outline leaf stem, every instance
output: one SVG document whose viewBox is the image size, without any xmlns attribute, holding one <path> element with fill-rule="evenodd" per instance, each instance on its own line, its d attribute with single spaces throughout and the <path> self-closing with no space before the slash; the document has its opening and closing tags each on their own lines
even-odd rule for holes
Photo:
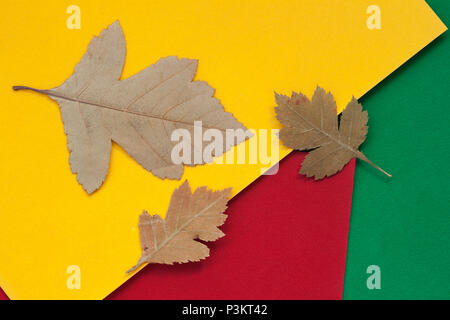
<svg viewBox="0 0 450 320">
<path fill-rule="evenodd" d="M 26 86 L 13 86 L 12 89 L 16 91 L 21 90 L 30 90 L 39 93 L 58 98 L 89 105 L 127 114 L 131 114 L 137 116 L 165 121 L 176 123 L 178 123 L 189 126 L 194 126 L 194 123 L 188 121 L 174 120 L 164 117 L 160 115 L 154 115 L 141 112 L 124 109 L 113 106 L 108 105 L 79 98 L 80 97 L 71 97 L 57 92 L 53 90 L 41 90 Z M 203 128 L 210 129 L 217 129 L 225 133 L 226 129 L 212 127 L 212 126 L 203 125 Z"/>
<path fill-rule="evenodd" d="M 366 157 L 363 153 L 358 151 L 357 153 L 357 157 L 362 160 L 366 162 L 386 175 L 390 178 L 392 178 L 392 175 L 388 173 L 375 164 Z"/>
<path fill-rule="evenodd" d="M 12 89 L 16 91 L 21 90 L 29 90 L 34 91 L 39 93 L 48 94 L 50 93 L 46 90 L 41 90 L 26 86 L 13 86 Z"/>
</svg>

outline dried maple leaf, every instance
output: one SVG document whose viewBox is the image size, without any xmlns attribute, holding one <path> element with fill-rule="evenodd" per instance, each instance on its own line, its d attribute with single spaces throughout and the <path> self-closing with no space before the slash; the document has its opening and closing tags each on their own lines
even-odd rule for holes
<svg viewBox="0 0 450 320">
<path fill-rule="evenodd" d="M 61 86 L 48 90 L 42 90 L 21 86 L 14 86 L 15 90 L 27 89 L 48 95 L 59 104 L 68 140 L 68 146 L 70 153 L 70 165 L 79 182 L 87 192 L 91 193 L 100 187 L 107 174 L 110 156 L 111 140 L 117 142 L 139 163 L 146 169 L 161 178 L 180 179 L 186 165 L 202 164 L 204 160 L 188 163 L 174 164 L 171 159 L 171 150 L 176 143 L 171 141 L 170 133 L 175 129 L 188 129 L 193 138 L 194 121 L 202 121 L 203 128 L 213 128 L 223 131 L 227 129 L 246 129 L 231 114 L 226 112 L 218 100 L 212 97 L 215 90 L 202 81 L 192 81 L 197 69 L 197 60 L 181 59 L 174 57 L 164 58 L 130 78 L 119 80 L 124 64 L 126 48 L 124 36 L 120 25 L 117 20 L 92 41 L 73 74 Z M 224 150 L 228 150 L 232 146 L 224 144 Z M 243 140 L 239 138 L 234 143 L 239 144 Z"/>
<path fill-rule="evenodd" d="M 225 235 L 217 228 L 224 223 L 227 217 L 223 212 L 226 210 L 231 188 L 220 191 L 212 191 L 204 187 L 197 188 L 192 194 L 189 184 L 186 180 L 180 187 L 173 192 L 167 213 L 164 220 L 158 215 L 150 216 L 145 210 L 140 217 L 139 226 L 142 254 L 137 264 L 127 272 L 132 272 L 145 263 L 153 263 L 168 264 L 198 261 L 209 256 L 209 247 L 194 239 L 205 241 L 214 241 Z"/>
<path fill-rule="evenodd" d="M 291 97 L 275 94 L 278 107 L 275 108 L 277 118 L 285 127 L 280 131 L 279 136 L 284 145 L 294 149 L 302 151 L 314 149 L 306 157 L 303 162 L 299 173 L 309 177 L 313 177 L 317 180 L 333 175 L 341 170 L 352 158 L 356 157 L 367 162 L 390 177 L 390 175 L 370 161 L 358 148 L 365 141 L 368 130 L 367 124 L 368 120 L 367 111 L 362 111 L 362 107 L 354 97 L 342 113 L 340 124 L 338 129 L 337 107 L 333 96 L 330 92 L 326 93 L 324 89 L 317 87 L 311 101 L 301 93 L 292 93 Z"/>
</svg>

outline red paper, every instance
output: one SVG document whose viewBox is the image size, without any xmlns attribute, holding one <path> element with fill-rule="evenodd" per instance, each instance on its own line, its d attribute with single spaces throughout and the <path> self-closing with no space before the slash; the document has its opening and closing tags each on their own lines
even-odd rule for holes
<svg viewBox="0 0 450 320">
<path fill-rule="evenodd" d="M 312 299 L 342 299 L 354 171 L 354 159 L 341 173 L 318 182 L 298 175 L 300 164 L 304 157 L 304 153 L 294 152 L 282 161 L 278 174 L 259 178 L 231 201 L 227 210 L 228 218 L 222 229 L 227 236 L 209 245 L 211 249 L 211 256 L 202 262 L 177 265 L 149 265 L 107 298 L 112 299 Z"/>
<path fill-rule="evenodd" d="M 0 289 L 0 300 L 8 300 L 8 298 L 4 292 Z"/>
</svg>

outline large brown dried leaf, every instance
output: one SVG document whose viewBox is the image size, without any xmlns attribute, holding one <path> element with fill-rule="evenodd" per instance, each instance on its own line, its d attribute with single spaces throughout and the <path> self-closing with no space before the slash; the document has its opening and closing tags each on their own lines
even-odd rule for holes
<svg viewBox="0 0 450 320">
<path fill-rule="evenodd" d="M 342 113 L 340 125 L 338 129 L 337 107 L 333 96 L 330 92 L 326 93 L 324 89 L 317 87 L 311 101 L 301 93 L 292 93 L 291 98 L 276 94 L 276 99 L 278 106 L 275 110 L 279 121 L 285 126 L 280 132 L 280 140 L 288 147 L 302 151 L 314 149 L 306 157 L 302 164 L 300 172 L 308 177 L 313 177 L 317 180 L 333 175 L 341 170 L 352 158 L 356 157 L 367 162 L 389 176 L 390 175 L 374 164 L 362 153 L 357 149 L 365 141 L 368 130 L 367 124 L 368 120 L 367 111 L 362 111 L 362 107 L 354 97 Z"/>
<path fill-rule="evenodd" d="M 186 180 L 172 195 L 168 210 L 164 220 L 158 215 L 151 216 L 145 210 L 140 217 L 139 226 L 142 254 L 136 266 L 127 271 L 132 272 L 145 263 L 171 264 L 198 261 L 209 256 L 209 247 L 195 240 L 214 241 L 225 235 L 217 228 L 224 223 L 227 217 L 223 212 L 226 210 L 231 188 L 220 191 L 212 191 L 203 186 L 192 192 Z"/>
<path fill-rule="evenodd" d="M 170 136 L 173 130 L 181 128 L 188 129 L 193 138 L 194 121 L 202 121 L 203 128 L 215 128 L 223 131 L 227 129 L 246 129 L 229 113 L 225 112 L 223 107 L 217 99 L 213 98 L 214 89 L 202 81 L 192 81 L 197 69 L 197 60 L 181 59 L 174 57 L 163 58 L 153 65 L 126 80 L 119 80 L 124 65 L 126 48 L 124 36 L 120 24 L 116 21 L 101 33 L 99 37 L 94 37 L 81 61 L 75 68 L 74 74 L 60 86 L 49 90 L 41 90 L 20 86 L 13 87 L 15 90 L 28 89 L 48 95 L 59 104 L 68 140 L 68 146 L 70 153 L 70 163 L 72 171 L 77 174 L 77 179 L 87 192 L 91 193 L 100 187 L 107 174 L 110 156 L 111 140 L 117 142 L 139 163 L 146 169 L 161 178 L 180 179 L 184 170 L 183 164 L 174 164 L 171 159 L 171 151 L 176 142 L 171 141 Z M 224 150 L 228 150 L 232 145 L 224 145 Z M 239 144 L 242 140 L 237 139 L 234 143 Z M 184 165 L 195 165 L 191 162 Z M 195 164 L 203 164 L 203 160 Z"/>
</svg>

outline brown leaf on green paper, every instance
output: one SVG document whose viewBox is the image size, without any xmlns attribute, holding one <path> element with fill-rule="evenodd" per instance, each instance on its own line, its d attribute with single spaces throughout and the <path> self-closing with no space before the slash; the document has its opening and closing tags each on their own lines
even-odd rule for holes
<svg viewBox="0 0 450 320">
<path fill-rule="evenodd" d="M 301 93 L 292 93 L 291 98 L 276 94 L 276 101 L 278 105 L 275 109 L 278 120 L 285 126 L 280 132 L 279 137 L 285 146 L 302 151 L 307 151 L 311 150 L 304 160 L 299 173 L 318 180 L 335 174 L 340 171 L 352 158 L 356 157 L 367 162 L 390 177 L 390 175 L 370 161 L 363 153 L 358 150 L 359 146 L 365 141 L 368 130 L 368 116 L 367 111 L 362 111 L 362 107 L 354 97 L 344 110 L 338 127 L 337 107 L 333 96 L 330 92 L 326 93 L 324 89 L 317 87 L 311 101 Z"/>
<path fill-rule="evenodd" d="M 158 215 L 151 216 L 145 211 L 140 215 L 139 228 L 142 254 L 136 266 L 130 269 L 128 273 L 135 270 L 145 263 L 154 263 L 165 264 L 182 263 L 198 261 L 209 256 L 209 248 L 195 239 L 206 241 L 214 241 L 225 235 L 217 228 L 224 223 L 227 217 L 223 212 L 227 209 L 227 203 L 231 193 L 231 188 L 220 191 L 212 191 L 204 187 L 197 188 L 192 194 L 189 184 L 186 180 L 180 187 L 173 192 L 167 213 L 164 220 Z"/>
<path fill-rule="evenodd" d="M 171 151 L 177 142 L 171 141 L 171 133 L 176 129 L 187 129 L 193 138 L 194 121 L 202 121 L 202 128 L 212 128 L 224 131 L 228 129 L 246 129 L 231 114 L 226 112 L 218 100 L 212 97 L 215 90 L 204 81 L 192 81 L 197 69 L 197 60 L 170 57 L 164 58 L 135 75 L 124 80 L 120 79 L 125 60 L 125 39 L 120 25 L 117 20 L 92 41 L 73 74 L 61 86 L 48 90 L 42 90 L 21 86 L 14 86 L 15 90 L 27 89 L 48 95 L 59 104 L 67 136 L 71 170 L 76 174 L 79 182 L 89 194 L 100 187 L 107 175 L 112 141 L 118 142 L 139 164 L 159 178 L 180 179 L 184 170 L 184 165 L 204 164 L 204 159 L 174 164 L 171 158 Z M 229 150 L 232 145 L 226 144 L 222 150 Z M 243 138 L 237 138 L 235 144 L 241 143 Z M 193 151 L 194 138 L 191 142 Z"/>
</svg>

